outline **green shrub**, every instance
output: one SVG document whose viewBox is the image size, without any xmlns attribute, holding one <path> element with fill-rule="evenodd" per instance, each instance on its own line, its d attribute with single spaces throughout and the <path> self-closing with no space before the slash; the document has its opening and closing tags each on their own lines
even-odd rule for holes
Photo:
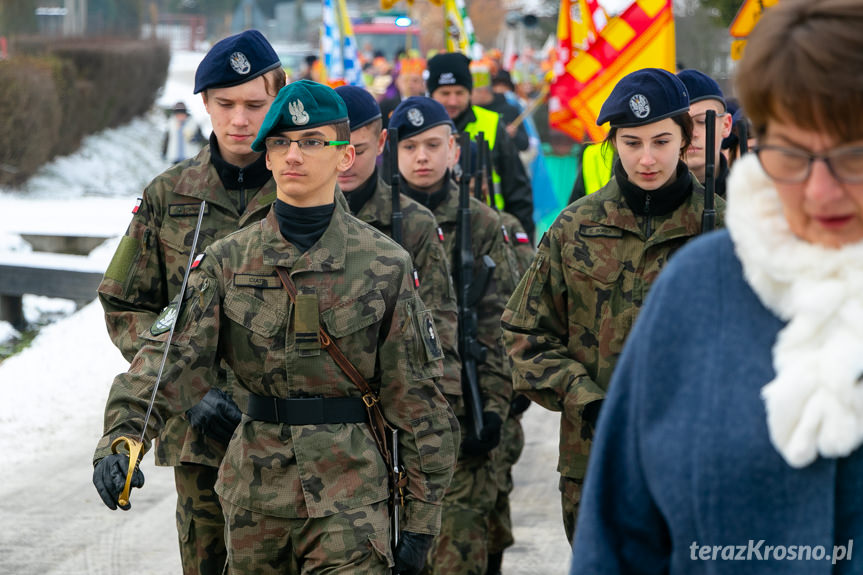
<svg viewBox="0 0 863 575">
<path fill-rule="evenodd" d="M 150 110 L 167 77 L 170 52 L 167 45 L 148 40 L 92 39 L 58 39 L 30 37 L 14 39 L 11 59 L 0 62 L 0 175 L 0 185 L 16 185 L 25 181 L 43 164 L 57 155 L 69 154 L 78 148 L 84 136 L 124 124 Z"/>
</svg>

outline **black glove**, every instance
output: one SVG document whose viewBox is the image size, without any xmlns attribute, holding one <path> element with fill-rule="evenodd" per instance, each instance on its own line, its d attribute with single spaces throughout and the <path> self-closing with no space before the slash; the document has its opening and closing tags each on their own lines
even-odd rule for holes
<svg viewBox="0 0 863 575">
<path fill-rule="evenodd" d="M 408 531 L 403 531 L 396 549 L 395 566 L 395 573 L 398 575 L 418 575 L 425 565 L 427 555 L 433 540 L 433 536 L 426 534 L 420 534 Z"/>
<path fill-rule="evenodd" d="M 117 453 L 102 458 L 94 467 L 93 482 L 102 500 L 109 509 L 116 510 L 118 506 L 118 499 L 125 485 L 129 462 L 129 454 Z M 133 473 L 130 487 L 141 488 L 144 484 L 144 476 L 139 467 Z M 128 502 L 125 506 L 119 507 L 124 510 L 129 510 L 131 506 Z"/>
<path fill-rule="evenodd" d="M 510 408 L 510 416 L 517 416 L 525 412 L 529 408 L 531 404 L 531 400 L 523 394 L 516 393 L 514 397 L 511 401 Z"/>
<path fill-rule="evenodd" d="M 207 436 L 227 445 L 241 420 L 241 413 L 237 405 L 229 396 L 219 389 L 211 388 L 198 404 L 186 411 L 186 415 L 191 425 Z"/>
<path fill-rule="evenodd" d="M 462 447 L 463 452 L 469 455 L 485 455 L 497 446 L 500 440 L 502 421 L 499 415 L 493 412 L 483 412 L 483 428 L 481 438 L 475 438 L 471 436 L 467 436 L 463 442 Z"/>
</svg>

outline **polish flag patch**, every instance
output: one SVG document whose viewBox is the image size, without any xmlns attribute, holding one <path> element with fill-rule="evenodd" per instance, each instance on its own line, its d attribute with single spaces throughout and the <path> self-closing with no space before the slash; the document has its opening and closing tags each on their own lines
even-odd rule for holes
<svg viewBox="0 0 863 575">
<path fill-rule="evenodd" d="M 502 225 L 501 228 L 502 233 L 505 243 L 509 244 L 510 240 L 508 232 L 505 226 Z"/>
<path fill-rule="evenodd" d="M 516 232 L 516 242 L 520 244 L 526 244 L 530 242 L 529 235 L 523 232 Z"/>
<path fill-rule="evenodd" d="M 415 268 L 412 272 L 415 289 L 419 289 L 420 283 L 418 273 L 416 269 Z"/>
<path fill-rule="evenodd" d="M 191 266 L 191 269 L 195 269 L 199 267 L 200 264 L 203 260 L 205 256 L 205 253 L 199 253 L 201 254 L 197 255 L 193 262 Z"/>
<path fill-rule="evenodd" d="M 442 228 L 438 226 L 437 228 L 437 232 L 438 238 L 440 242 L 444 242 L 444 234 Z"/>
<path fill-rule="evenodd" d="M 137 198 L 136 203 L 132 211 L 132 214 L 137 214 L 139 210 L 142 203 L 142 198 Z"/>
</svg>

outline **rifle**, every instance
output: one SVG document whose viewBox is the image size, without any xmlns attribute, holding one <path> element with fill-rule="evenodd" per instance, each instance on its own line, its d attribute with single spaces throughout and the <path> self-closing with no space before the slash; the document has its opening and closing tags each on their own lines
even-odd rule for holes
<svg viewBox="0 0 863 575">
<path fill-rule="evenodd" d="M 483 256 L 483 270 L 478 278 L 473 277 L 474 262 L 471 239 L 470 180 L 470 136 L 466 133 L 460 133 L 459 140 L 461 155 L 462 176 L 459 182 L 459 205 L 457 219 L 455 260 L 454 271 L 457 289 L 459 328 L 459 342 L 458 349 L 462 362 L 462 383 L 467 412 L 472 424 L 470 432 L 478 439 L 482 437 L 483 427 L 483 406 L 477 371 L 478 364 L 485 361 L 486 348 L 477 341 L 478 321 L 475 305 L 484 291 L 488 280 L 495 265 L 493 260 L 487 255 Z"/>
<path fill-rule="evenodd" d="M 705 174 L 705 202 L 702 217 L 702 234 L 713 230 L 715 226 L 715 219 L 716 215 L 714 207 L 715 179 L 715 128 L 716 112 L 708 109 L 705 113 L 705 148 L 706 153 Z"/>
<path fill-rule="evenodd" d="M 392 208 L 391 227 L 392 225 L 392 239 L 403 246 L 402 229 L 403 216 L 400 206 L 400 177 L 398 163 L 398 134 L 396 130 L 388 130 L 388 142 L 390 157 L 391 172 Z"/>
<path fill-rule="evenodd" d="M 737 121 L 738 136 L 739 144 L 739 155 L 742 156 L 748 152 L 748 124 L 746 118 Z"/>
<path fill-rule="evenodd" d="M 490 145 L 486 139 L 480 149 L 483 156 L 486 169 L 485 174 L 488 191 L 486 203 L 497 211 L 498 211 L 497 200 L 497 192 L 494 181 L 494 170 L 492 162 L 492 157 Z"/>
<path fill-rule="evenodd" d="M 476 171 L 474 185 L 474 197 L 484 203 L 486 203 L 486 195 L 483 191 L 483 184 L 486 178 L 486 174 L 487 170 L 485 162 L 486 157 L 483 152 L 485 144 L 484 132 L 478 132 L 475 138 L 477 149 L 477 154 Z"/>
</svg>

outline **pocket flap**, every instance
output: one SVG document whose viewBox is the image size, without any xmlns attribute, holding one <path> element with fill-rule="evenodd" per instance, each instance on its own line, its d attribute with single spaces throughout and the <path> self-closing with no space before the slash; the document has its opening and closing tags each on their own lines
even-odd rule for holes
<svg viewBox="0 0 863 575">
<path fill-rule="evenodd" d="M 321 318 L 330 336 L 337 339 L 360 330 L 380 321 L 383 317 L 385 310 L 385 301 L 379 290 L 373 290 L 355 299 L 334 306 L 321 313 Z"/>
</svg>

